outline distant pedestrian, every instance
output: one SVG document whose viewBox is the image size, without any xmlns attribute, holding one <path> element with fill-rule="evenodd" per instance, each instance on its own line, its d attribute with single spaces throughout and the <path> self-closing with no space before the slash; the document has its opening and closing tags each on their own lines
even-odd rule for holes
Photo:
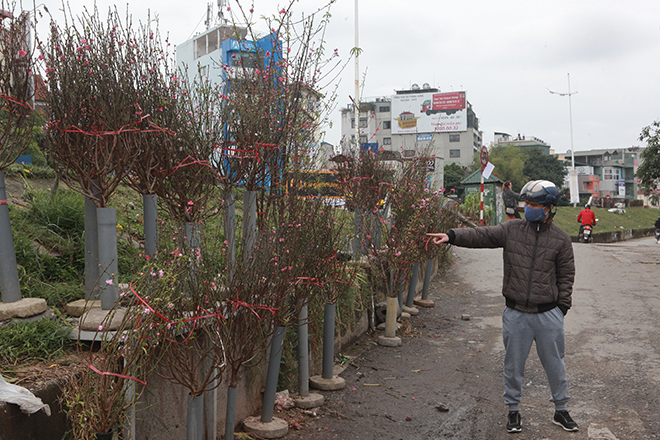
<svg viewBox="0 0 660 440">
<path fill-rule="evenodd" d="M 518 209 L 518 202 L 520 195 L 512 190 L 512 185 L 510 181 L 506 181 L 503 185 L 502 190 L 503 190 L 502 197 L 504 202 L 505 208 L 506 220 L 511 220 L 515 218 L 521 218 Z"/>
<path fill-rule="evenodd" d="M 657 220 L 656 220 L 654 225 L 656 230 L 655 229 L 656 244 L 660 244 L 660 216 L 658 216 Z"/>
<path fill-rule="evenodd" d="M 525 364 L 533 342 L 536 342 L 537 352 L 547 376 L 555 408 L 552 421 L 567 431 L 578 431 L 578 426 L 565 407 L 569 399 L 564 358 L 565 350 L 564 317 L 572 304 L 572 293 L 575 271 L 572 242 L 568 234 L 551 221 L 555 213 L 551 211 L 559 199 L 559 191 L 552 182 L 539 180 L 529 182 L 522 188 L 520 196 L 525 202 L 525 219 L 515 219 L 496 226 L 454 229 L 443 233 L 430 234 L 435 244 L 449 243 L 459 246 L 475 248 L 503 248 L 504 275 L 502 292 L 506 303 L 502 318 L 505 355 L 503 372 L 505 393 L 504 400 L 509 410 L 506 427 L 508 432 L 513 433 L 522 431 L 522 420 L 519 406 L 521 402 Z"/>
</svg>

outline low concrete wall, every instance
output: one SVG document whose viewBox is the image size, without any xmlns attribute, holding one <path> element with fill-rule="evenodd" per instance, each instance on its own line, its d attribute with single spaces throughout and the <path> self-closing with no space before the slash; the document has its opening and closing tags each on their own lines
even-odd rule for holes
<svg viewBox="0 0 660 440">
<path fill-rule="evenodd" d="M 48 417 L 42 410 L 30 415 L 22 413 L 18 405 L 4 403 L 0 403 L 0 440 L 61 440 L 68 429 L 66 417 L 62 411 L 58 402 L 64 379 L 56 381 L 51 381 L 38 388 L 31 391 L 45 403 L 49 404 L 52 414 Z"/>
<path fill-rule="evenodd" d="M 154 375 L 149 381 L 148 387 L 137 406 L 136 411 L 136 440 L 176 440 L 185 439 L 187 431 L 187 411 L 189 394 L 187 389 Z M 266 378 L 267 364 L 262 364 L 257 367 L 243 370 L 241 380 L 238 387 L 236 415 L 236 427 L 240 427 L 240 422 L 249 416 L 256 414 L 261 409 L 262 397 L 261 391 L 265 385 Z M 222 384 L 217 388 L 217 437 L 224 436 L 227 393 L 227 385 L 229 378 L 225 377 Z M 213 393 L 208 391 L 205 395 L 205 415 L 208 432 L 213 428 L 209 426 Z M 207 432 L 204 438 L 210 440 L 214 438 Z"/>
<path fill-rule="evenodd" d="M 622 229 L 618 231 L 592 233 L 593 241 L 595 243 L 610 243 L 651 236 L 654 236 L 655 228 L 645 228 L 641 229 Z M 572 236 L 571 238 L 573 242 L 578 242 L 578 236 Z"/>
</svg>

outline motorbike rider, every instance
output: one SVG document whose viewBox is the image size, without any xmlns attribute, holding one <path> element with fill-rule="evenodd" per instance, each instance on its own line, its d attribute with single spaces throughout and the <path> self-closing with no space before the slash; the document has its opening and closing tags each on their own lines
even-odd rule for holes
<svg viewBox="0 0 660 440">
<path fill-rule="evenodd" d="M 658 216 L 657 220 L 656 220 L 654 225 L 656 230 L 655 229 L 656 244 L 660 244 L 660 216 Z"/>
<path fill-rule="evenodd" d="M 581 223 L 579 231 L 578 236 L 581 236 L 585 226 L 590 224 L 593 228 L 596 224 L 596 220 L 594 212 L 590 209 L 590 205 L 586 204 L 584 209 L 579 213 L 577 217 L 577 221 Z"/>
</svg>

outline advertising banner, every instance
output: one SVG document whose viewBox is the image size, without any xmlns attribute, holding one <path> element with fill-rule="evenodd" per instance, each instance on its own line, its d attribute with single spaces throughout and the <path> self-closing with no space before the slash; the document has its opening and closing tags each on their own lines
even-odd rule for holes
<svg viewBox="0 0 660 440">
<path fill-rule="evenodd" d="M 625 180 L 624 179 L 620 179 L 618 182 L 618 189 L 619 197 L 625 198 L 626 194 Z"/>
<path fill-rule="evenodd" d="M 465 92 L 431 93 L 396 95 L 392 96 L 391 110 L 392 114 L 391 130 L 393 134 L 448 132 L 456 132 L 467 131 L 467 116 Z"/>
</svg>

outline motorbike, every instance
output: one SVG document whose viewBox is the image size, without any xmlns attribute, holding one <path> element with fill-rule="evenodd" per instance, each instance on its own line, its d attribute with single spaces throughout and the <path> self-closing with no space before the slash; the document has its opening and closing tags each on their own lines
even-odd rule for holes
<svg viewBox="0 0 660 440">
<path fill-rule="evenodd" d="M 589 243 L 593 242 L 592 232 L 593 226 L 588 224 L 586 225 L 585 225 L 581 233 L 578 237 L 578 241 L 581 242 L 585 243 Z"/>
<path fill-rule="evenodd" d="M 660 229 L 655 229 L 655 238 L 657 243 L 660 244 Z"/>
</svg>

